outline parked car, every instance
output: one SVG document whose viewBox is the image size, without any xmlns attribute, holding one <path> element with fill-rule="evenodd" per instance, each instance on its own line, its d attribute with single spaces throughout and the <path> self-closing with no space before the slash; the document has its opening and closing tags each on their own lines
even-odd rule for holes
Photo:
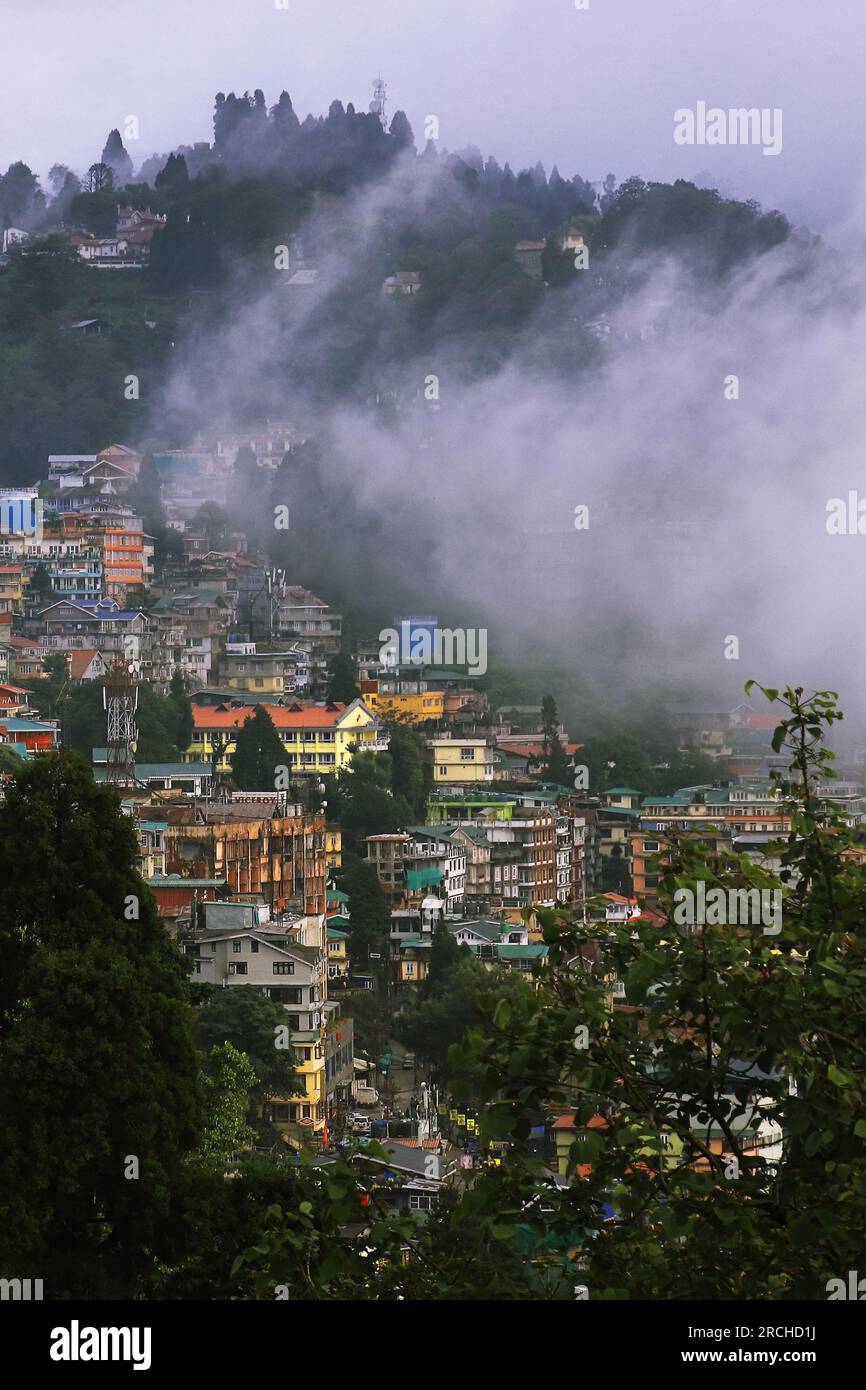
<svg viewBox="0 0 866 1390">
<path fill-rule="evenodd" d="M 406 1053 L 403 1058 L 402 1063 L 403 1069 L 415 1069 L 416 1065 L 416 1059 L 414 1054 L 410 1053 Z"/>
<path fill-rule="evenodd" d="M 377 1104 L 379 1100 L 379 1092 L 373 1087 L 357 1081 L 352 1083 L 352 1097 L 359 1105 L 373 1106 Z"/>
<path fill-rule="evenodd" d="M 371 1120 L 369 1116 L 358 1113 L 353 1113 L 350 1118 L 350 1127 L 353 1133 L 357 1135 L 369 1135 L 371 1132 Z"/>
</svg>

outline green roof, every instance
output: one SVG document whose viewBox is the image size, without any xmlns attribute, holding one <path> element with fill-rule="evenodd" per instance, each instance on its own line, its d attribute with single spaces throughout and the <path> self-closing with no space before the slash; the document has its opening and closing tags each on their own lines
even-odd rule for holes
<svg viewBox="0 0 866 1390">
<path fill-rule="evenodd" d="M 632 787 L 615 787 L 611 788 L 608 788 L 606 794 L 623 794 L 640 795 L 644 794 L 637 789 Z"/>
<path fill-rule="evenodd" d="M 327 934 L 330 939 L 339 940 L 345 940 L 349 938 L 349 933 L 345 931 L 335 928 L 329 925 L 327 928 Z"/>
<path fill-rule="evenodd" d="M 455 824 L 451 833 L 451 839 L 459 831 L 464 833 L 468 838 L 479 844 L 484 845 L 488 844 L 486 830 L 483 828 L 470 823 Z"/>
<path fill-rule="evenodd" d="M 349 895 L 342 891 L 341 890 L 329 888 L 327 892 L 327 899 L 329 902 L 334 901 L 345 903 L 350 903 Z"/>
<path fill-rule="evenodd" d="M 549 947 L 545 944 L 539 943 L 532 943 L 525 945 L 501 944 L 498 949 L 498 955 L 505 959 L 541 959 L 547 956 Z"/>
</svg>

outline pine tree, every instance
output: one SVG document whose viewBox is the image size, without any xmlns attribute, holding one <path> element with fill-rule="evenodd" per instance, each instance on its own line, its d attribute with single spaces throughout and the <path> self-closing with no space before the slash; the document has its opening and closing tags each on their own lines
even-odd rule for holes
<svg viewBox="0 0 866 1390">
<path fill-rule="evenodd" d="M 288 764 L 286 751 L 269 714 L 263 706 L 256 705 L 252 714 L 238 730 L 235 749 L 230 758 L 233 779 L 240 790 L 251 791 L 274 790 L 276 781 L 277 769 Z"/>
<path fill-rule="evenodd" d="M 352 658 L 347 652 L 341 651 L 336 654 L 330 666 L 329 679 L 326 699 L 331 701 L 349 704 L 360 697 L 360 691 L 357 684 L 355 663 Z"/>
<path fill-rule="evenodd" d="M 186 751 L 192 741 L 193 727 L 192 705 L 186 687 L 186 680 L 181 669 L 177 668 L 173 673 L 170 684 L 169 698 L 177 713 L 177 720 L 175 738 L 175 743 L 182 754 Z"/>
<path fill-rule="evenodd" d="M 566 785 L 569 777 L 569 767 L 567 757 L 560 741 L 558 732 L 559 722 L 556 702 L 552 696 L 547 695 L 543 697 L 541 709 L 542 720 L 544 768 L 545 780 L 561 785 Z"/>
</svg>

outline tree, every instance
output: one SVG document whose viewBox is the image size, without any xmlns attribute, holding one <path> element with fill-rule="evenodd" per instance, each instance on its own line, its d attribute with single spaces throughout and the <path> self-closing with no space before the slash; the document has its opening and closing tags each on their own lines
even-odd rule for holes
<svg viewBox="0 0 866 1390">
<path fill-rule="evenodd" d="M 247 1058 L 252 1069 L 252 1079 L 247 1087 L 250 1097 L 249 1109 L 253 1109 L 267 1094 L 282 1095 L 296 1094 L 301 1088 L 295 1068 L 293 1050 L 277 1047 L 277 1030 L 288 1026 L 288 1016 L 285 1008 L 251 986 L 239 985 L 224 989 L 214 988 L 195 1019 L 195 1040 L 202 1052 L 208 1056 L 219 1044 L 230 1043 Z"/>
<path fill-rule="evenodd" d="M 0 221 L 4 225 L 29 223 L 39 195 L 38 179 L 24 162 L 16 161 L 9 165 L 5 174 L 0 177 Z"/>
<path fill-rule="evenodd" d="M 389 905 L 381 886 L 374 865 L 355 858 L 349 862 L 341 877 L 341 887 L 349 896 L 350 936 L 350 956 L 356 968 L 371 969 L 385 979 L 388 973 L 390 917 Z M 370 961 L 370 954 L 379 954 L 380 960 L 374 963 Z"/>
<path fill-rule="evenodd" d="M 357 683 L 357 674 L 354 661 L 348 652 L 340 651 L 333 657 L 330 667 L 326 700 L 348 704 L 361 697 Z"/>
<path fill-rule="evenodd" d="M 390 122 L 389 134 L 397 143 L 401 150 L 414 149 L 414 137 L 411 125 L 404 111 L 398 110 Z"/>
<path fill-rule="evenodd" d="M 636 738 L 625 733 L 588 739 L 580 751 L 580 760 L 588 767 L 589 792 L 597 795 L 614 786 L 629 786 L 640 792 L 647 792 L 654 781 L 649 757 Z"/>
<path fill-rule="evenodd" d="M 235 748 L 230 757 L 232 776 L 240 791 L 273 790 L 276 784 L 277 769 L 288 764 L 286 751 L 267 709 L 257 704 L 252 713 L 238 729 Z"/>
<path fill-rule="evenodd" d="M 426 804 L 432 780 L 432 768 L 426 757 L 426 741 L 423 735 L 408 724 L 394 718 L 389 718 L 386 724 L 389 732 L 389 753 L 392 765 L 391 789 L 395 797 L 403 798 L 409 805 L 413 815 L 425 820 L 426 814 Z"/>
<path fill-rule="evenodd" d="M 187 689 L 187 681 L 181 669 L 177 667 L 172 675 L 169 690 L 169 698 L 176 711 L 176 724 L 174 742 L 182 753 L 187 750 L 192 740 L 193 728 L 192 706 Z"/>
<path fill-rule="evenodd" d="M 195 1157 L 206 1163 L 211 1163 L 223 1167 L 230 1156 L 254 1144 L 256 1132 L 247 1121 L 248 1094 L 256 1079 L 256 1074 L 247 1056 L 227 1040 L 213 1047 L 208 1056 L 202 1078 L 204 1108 L 206 1116 L 203 1133 Z"/>
<path fill-rule="evenodd" d="M 129 1297 L 140 1274 L 159 1256 L 169 1189 L 200 1135 L 201 1095 L 185 967 L 156 913 L 155 905 L 136 868 L 139 848 L 134 827 L 111 788 L 93 783 L 89 768 L 76 754 L 43 755 L 14 776 L 0 810 L 0 1261 L 7 1269 L 40 1269 L 49 1298 Z"/>
<path fill-rule="evenodd" d="M 165 165 L 155 177 L 155 188 L 174 194 L 183 194 L 188 189 L 189 181 L 189 173 L 186 160 L 183 154 L 170 154 Z"/>
<path fill-rule="evenodd" d="M 543 736 L 544 779 L 563 786 L 569 783 L 569 763 L 559 738 L 559 721 L 556 703 L 552 696 L 546 694 L 542 700 L 541 709 Z"/>
<path fill-rule="evenodd" d="M 32 596 L 35 603 L 41 605 L 47 605 L 52 600 L 54 593 L 51 575 L 46 565 L 40 560 L 36 566 L 30 578 L 28 589 L 28 594 Z"/>
<path fill-rule="evenodd" d="M 216 502 L 209 501 L 202 504 L 195 513 L 192 524 L 204 532 L 209 549 L 215 550 L 223 546 L 231 533 L 233 528 L 232 519 L 226 509 Z"/>
<path fill-rule="evenodd" d="M 558 910 L 539 909 L 536 914 L 551 954 L 535 989 L 506 1009 L 487 1006 L 481 1024 L 452 1055 L 452 1065 L 484 1074 L 482 1133 L 511 1141 L 505 1188 L 482 1178 L 473 1189 L 474 1215 L 521 1211 L 543 1191 L 544 1216 L 529 1234 L 528 1259 L 549 1262 L 564 1291 L 575 1277 L 597 1298 L 736 1299 L 826 1299 L 832 1281 L 858 1266 L 866 1217 L 866 1076 L 861 1023 L 866 1011 L 866 875 L 850 829 L 818 789 L 835 775 L 823 735 L 841 718 L 833 692 L 764 691 L 782 709 L 772 746 L 790 754 L 789 773 L 776 779 L 790 832 L 777 848 L 782 872 L 671 831 L 666 840 L 659 896 L 666 924 L 635 917 L 621 926 L 574 923 Z M 576 1127 L 567 1162 L 576 1179 L 564 1191 L 542 1181 L 527 1144 L 531 1111 L 568 1107 Z M 629 1008 L 610 1008 L 610 976 L 623 981 Z M 694 911 L 702 885 L 707 910 Z"/>
<path fill-rule="evenodd" d="M 113 189 L 114 185 L 114 173 L 110 165 L 104 162 L 96 162 L 88 168 L 88 187 L 91 194 Z"/>
<path fill-rule="evenodd" d="M 131 180 L 133 168 L 132 161 L 124 146 L 119 132 L 116 128 L 111 130 L 107 138 L 102 154 L 102 165 L 111 169 L 113 177 L 113 186 L 118 189 L 123 187 Z"/>
</svg>

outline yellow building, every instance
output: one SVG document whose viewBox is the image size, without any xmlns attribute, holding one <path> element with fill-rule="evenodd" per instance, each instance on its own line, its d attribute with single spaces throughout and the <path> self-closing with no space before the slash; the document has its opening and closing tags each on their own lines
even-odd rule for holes
<svg viewBox="0 0 866 1390">
<path fill-rule="evenodd" d="M 342 835 L 341 828 L 336 825 L 326 825 L 325 834 L 325 851 L 326 865 L 329 872 L 342 867 Z"/>
<path fill-rule="evenodd" d="M 327 930 L 328 952 L 328 977 L 330 982 L 344 980 L 348 977 L 349 969 L 349 956 L 348 952 L 349 938 L 349 932 L 342 928 L 349 920 L 339 916 L 340 926 L 328 924 Z M 336 917 L 331 920 L 337 921 Z"/>
<path fill-rule="evenodd" d="M 22 567 L 17 565 L 0 565 L 0 612 L 11 614 L 20 614 L 25 581 L 23 577 Z"/>
<path fill-rule="evenodd" d="M 360 699 L 348 705 L 338 703 L 322 704 L 296 702 L 288 706 L 262 704 L 275 726 L 286 750 L 286 764 L 292 774 L 333 774 L 348 766 L 355 751 L 383 751 L 388 745 L 381 737 L 378 720 Z M 215 751 L 220 750 L 217 765 L 220 770 L 229 770 L 229 758 L 235 749 L 237 731 L 254 712 L 254 705 L 231 709 L 193 705 L 193 735 L 185 757 L 188 761 L 213 760 Z"/>
<path fill-rule="evenodd" d="M 493 781 L 494 751 L 485 738 L 453 738 L 443 735 L 427 740 L 426 757 L 432 768 L 433 785 L 474 784 Z"/>
<path fill-rule="evenodd" d="M 382 720 L 391 717 L 408 719 L 415 723 L 440 720 L 444 717 L 445 703 L 445 692 L 426 690 L 418 692 L 379 693 L 379 680 L 361 681 L 360 687 L 364 701 Z"/>
</svg>

